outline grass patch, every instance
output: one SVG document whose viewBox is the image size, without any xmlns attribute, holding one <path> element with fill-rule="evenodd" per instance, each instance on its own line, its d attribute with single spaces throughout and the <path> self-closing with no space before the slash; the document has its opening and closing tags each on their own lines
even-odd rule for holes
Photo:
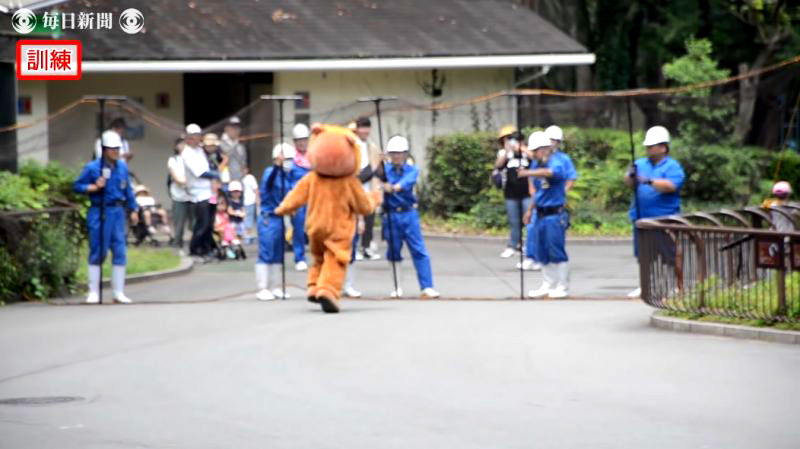
<svg viewBox="0 0 800 449">
<path fill-rule="evenodd" d="M 494 227 L 486 228 L 476 225 L 470 220 L 459 214 L 452 218 L 442 218 L 426 214 L 421 216 L 422 231 L 442 233 L 448 233 L 472 236 L 497 236 L 504 237 L 508 235 L 509 231 L 507 227 Z M 568 236 L 583 237 L 632 237 L 632 226 L 629 221 L 608 221 L 597 223 L 573 223 L 568 231 Z"/>
<path fill-rule="evenodd" d="M 171 248 L 160 248 L 128 247 L 127 252 L 127 263 L 126 276 L 176 268 L 180 265 L 181 258 Z M 78 282 L 82 285 L 85 285 L 87 281 L 87 263 L 80 263 L 77 275 Z M 110 278 L 112 266 L 111 261 L 111 254 L 110 251 L 103 266 L 103 279 Z M 88 256 L 88 247 L 84 246 L 81 250 L 80 261 L 86 261 Z"/>
<path fill-rule="evenodd" d="M 694 321 L 706 322 L 764 328 L 772 328 L 780 330 L 800 331 L 800 323 L 790 323 L 780 322 L 758 319 L 744 319 L 713 315 L 707 315 L 696 313 L 665 310 L 659 312 L 664 316 Z"/>
<path fill-rule="evenodd" d="M 477 236 L 504 236 L 508 234 L 508 229 L 502 228 L 483 228 L 472 224 L 467 220 L 455 218 L 446 219 L 425 214 L 421 216 L 421 226 L 424 231 L 442 233 L 450 233 Z"/>
</svg>

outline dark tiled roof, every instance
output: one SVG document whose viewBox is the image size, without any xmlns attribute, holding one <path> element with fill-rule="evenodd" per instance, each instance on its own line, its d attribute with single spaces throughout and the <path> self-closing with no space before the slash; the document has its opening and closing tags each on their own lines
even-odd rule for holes
<svg viewBox="0 0 800 449">
<path fill-rule="evenodd" d="M 78 38 L 84 42 L 84 59 L 92 60 L 293 59 L 491 55 L 569 53 L 586 53 L 585 48 L 530 10 L 506 1 L 482 0 L 157 0 L 69 0 L 61 5 L 62 11 L 115 11 L 115 20 L 125 8 L 137 8 L 143 13 L 145 24 L 144 34 L 126 35 L 115 22 L 113 30 L 68 31 L 63 38 Z"/>
</svg>

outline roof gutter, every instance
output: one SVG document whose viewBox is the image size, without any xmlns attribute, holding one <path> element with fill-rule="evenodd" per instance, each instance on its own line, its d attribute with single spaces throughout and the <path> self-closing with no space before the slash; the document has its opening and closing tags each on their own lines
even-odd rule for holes
<svg viewBox="0 0 800 449">
<path fill-rule="evenodd" d="M 280 72 L 305 71 L 368 70 L 437 69 L 507 67 L 592 65 L 595 61 L 595 55 L 591 53 L 574 54 L 509 55 L 501 56 L 464 56 L 442 57 L 390 58 L 309 59 L 259 60 L 177 60 L 99 61 L 83 60 L 82 69 L 84 73 L 137 73 L 160 72 Z"/>
</svg>

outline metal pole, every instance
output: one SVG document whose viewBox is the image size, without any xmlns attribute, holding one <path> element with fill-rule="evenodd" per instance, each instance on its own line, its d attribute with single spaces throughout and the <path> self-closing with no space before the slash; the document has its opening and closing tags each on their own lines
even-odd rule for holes
<svg viewBox="0 0 800 449">
<path fill-rule="evenodd" d="M 283 145 L 284 134 L 283 125 L 284 118 L 283 115 L 283 106 L 286 100 L 293 101 L 302 99 L 302 97 L 293 95 L 278 96 L 276 95 L 262 95 L 261 99 L 278 101 L 279 109 L 279 136 L 280 154 L 284 158 Z M 281 217 L 281 256 L 282 295 L 282 299 L 286 301 L 286 279 L 285 256 L 285 223 L 283 217 Z M 281 176 L 281 201 L 286 197 L 285 187 L 286 177 L 285 172 L 281 166 L 280 172 Z M 298 231 L 296 228 L 294 232 Z M 299 231 L 304 232 L 304 230 Z"/>
<path fill-rule="evenodd" d="M 634 187 L 634 198 L 636 214 L 636 217 L 634 221 L 634 227 L 636 220 L 641 219 L 638 193 L 638 184 L 637 169 L 635 163 L 635 151 L 633 137 L 633 131 L 631 107 L 631 101 L 629 96 L 626 101 L 627 109 L 627 113 L 629 137 L 630 149 L 634 178 L 633 177 Z"/>
<path fill-rule="evenodd" d="M 383 101 L 392 101 L 397 99 L 397 97 L 367 97 L 357 100 L 360 102 L 373 102 L 375 106 L 378 125 L 379 141 L 382 154 L 384 154 L 384 142 L 382 134 L 382 124 L 380 104 Z M 390 249 L 388 252 L 390 255 L 394 248 L 394 240 L 391 216 L 391 209 L 388 204 L 388 196 L 392 194 L 388 192 L 384 192 L 384 211 L 386 212 L 389 239 L 389 245 Z M 394 260 L 390 260 L 392 268 L 393 281 L 394 285 L 394 291 L 398 293 L 398 284 L 396 264 Z M 388 182 L 388 176 L 384 173 L 387 178 Z"/>
<path fill-rule="evenodd" d="M 100 263 L 100 275 L 98 281 L 98 292 L 99 304 L 102 304 L 103 300 L 103 291 L 102 272 L 105 259 L 105 240 L 104 236 L 105 220 L 105 196 L 106 188 L 104 187 L 101 192 L 100 207 L 100 252 L 101 256 Z M 98 137 L 101 151 L 100 154 L 100 169 L 101 178 L 103 175 L 103 169 L 105 164 L 102 138 L 102 134 L 104 130 L 105 99 L 99 97 L 98 101 L 99 105 L 100 117 L 98 121 Z"/>
<path fill-rule="evenodd" d="M 519 247 L 520 259 L 519 266 L 520 288 L 520 300 L 525 300 L 524 291 L 524 257 L 523 250 L 525 246 L 525 227 L 523 219 L 522 200 L 518 205 L 518 209 L 520 220 L 520 238 Z M 521 135 L 519 115 L 519 95 L 515 92 L 507 92 L 506 95 L 510 96 L 513 100 L 515 108 L 515 125 L 517 130 Z M 520 161 L 518 170 L 522 168 L 523 155 L 520 149 L 519 161 Z"/>
</svg>

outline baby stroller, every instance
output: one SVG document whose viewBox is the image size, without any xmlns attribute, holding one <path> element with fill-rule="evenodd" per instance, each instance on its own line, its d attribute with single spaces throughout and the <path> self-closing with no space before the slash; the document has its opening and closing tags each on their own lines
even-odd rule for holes
<svg viewBox="0 0 800 449">
<path fill-rule="evenodd" d="M 243 247 L 241 236 L 237 234 L 236 226 L 230 219 L 228 212 L 228 204 L 226 196 L 221 191 L 217 198 L 217 211 L 215 216 L 212 236 L 214 249 L 213 250 L 219 260 L 242 260 L 246 259 L 246 253 Z"/>
<path fill-rule="evenodd" d="M 145 242 L 155 247 L 161 246 L 156 236 L 160 232 L 167 234 L 171 243 L 173 237 L 166 212 L 155 200 L 150 194 L 146 186 L 139 184 L 134 189 L 134 191 L 139 209 L 130 216 L 130 224 L 129 231 L 132 235 L 135 246 L 139 246 Z"/>
</svg>

